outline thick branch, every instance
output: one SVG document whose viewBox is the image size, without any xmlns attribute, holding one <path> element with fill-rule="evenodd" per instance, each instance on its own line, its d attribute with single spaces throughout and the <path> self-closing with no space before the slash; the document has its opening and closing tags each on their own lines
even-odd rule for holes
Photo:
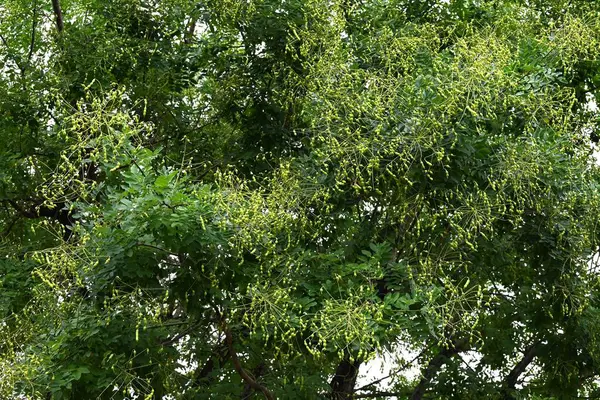
<svg viewBox="0 0 600 400">
<path fill-rule="evenodd" d="M 229 351 L 231 359 L 234 365 L 235 370 L 248 385 L 253 389 L 262 392 L 266 399 L 270 400 L 274 400 L 275 398 L 271 392 L 265 387 L 257 382 L 251 377 L 248 374 L 243 368 L 237 355 L 233 347 L 233 338 L 230 330 L 225 327 L 224 332 L 226 337 L 226 341 Z"/>
<path fill-rule="evenodd" d="M 58 222 L 62 225 L 64 230 L 63 238 L 66 242 L 72 237 L 72 226 L 74 222 L 72 218 L 71 213 L 66 207 L 65 203 L 57 203 L 52 208 L 40 205 L 39 202 L 27 208 L 23 208 L 17 201 L 10 199 L 0 200 L 1 201 L 7 202 L 22 216 L 29 219 L 34 219 L 42 217 L 50 218 Z"/>
<path fill-rule="evenodd" d="M 435 356 L 430 361 L 427 367 L 423 373 L 422 377 L 417 386 L 414 390 L 410 398 L 412 400 L 421 400 L 431 381 L 437 374 L 443 365 L 451 358 L 460 352 L 467 350 L 469 347 L 469 343 L 468 339 L 460 339 L 452 342 L 453 343 L 449 347 L 442 350 Z"/>
<path fill-rule="evenodd" d="M 64 28 L 62 9 L 61 10 L 60 0 L 52 0 L 53 11 L 56 19 L 56 24 L 58 32 L 61 33 L 63 32 Z"/>
<path fill-rule="evenodd" d="M 266 366 L 264 362 L 261 362 L 257 367 L 253 369 L 252 374 L 254 376 L 255 380 L 258 379 L 265 374 Z M 241 398 L 242 400 L 246 400 L 251 398 L 254 391 L 250 385 L 246 384 L 242 393 Z"/>
<path fill-rule="evenodd" d="M 358 372 L 361 362 L 360 360 L 351 361 L 348 356 L 341 361 L 336 370 L 335 376 L 333 378 L 331 383 L 332 391 L 331 398 L 337 400 L 347 400 L 351 399 L 354 392 L 354 388 L 358 374 Z"/>
<path fill-rule="evenodd" d="M 213 380 L 210 376 L 217 366 L 221 367 L 225 363 L 228 358 L 230 358 L 229 354 L 229 350 L 224 340 L 219 342 L 217 346 L 213 351 L 210 357 L 206 361 L 202 367 L 196 371 L 194 379 L 194 386 L 207 385 Z"/>
<path fill-rule="evenodd" d="M 522 359 L 516 364 L 507 376 L 504 381 L 504 398 L 507 400 L 511 400 L 515 398 L 512 394 L 515 388 L 519 378 L 525 371 L 528 366 L 533 360 L 537 354 L 540 347 L 540 343 L 536 342 L 527 348 L 524 354 Z"/>
</svg>

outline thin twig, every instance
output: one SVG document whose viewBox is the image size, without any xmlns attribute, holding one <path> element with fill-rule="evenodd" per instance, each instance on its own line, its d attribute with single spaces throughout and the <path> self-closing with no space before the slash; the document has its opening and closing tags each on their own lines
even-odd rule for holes
<svg viewBox="0 0 600 400">
<path fill-rule="evenodd" d="M 406 393 L 396 392 L 372 392 L 374 393 L 361 394 L 357 394 L 353 395 L 352 399 L 365 398 L 386 397 L 396 397 L 401 398 L 402 396 L 406 396 Z"/>
<path fill-rule="evenodd" d="M 182 338 L 190 333 L 195 329 L 201 325 L 200 323 L 196 323 L 175 336 L 171 338 L 166 339 L 160 343 L 163 346 L 168 346 L 178 341 Z"/>
<path fill-rule="evenodd" d="M 9 56 L 19 69 L 20 70 L 22 76 L 24 73 L 24 69 L 14 56 L 12 53 L 7 41 L 4 36 L 0 34 L 0 40 L 4 45 L 7 49 L 7 55 Z"/>
<path fill-rule="evenodd" d="M 173 256 L 178 257 L 178 253 L 174 253 L 160 247 L 148 244 L 138 242 L 138 243 L 134 244 L 137 246 L 150 248 L 161 251 L 168 254 Z"/>
<path fill-rule="evenodd" d="M 379 379 L 365 385 L 355 390 L 355 391 L 359 391 L 366 390 L 370 387 L 375 385 L 391 377 L 401 371 L 407 368 L 423 355 L 431 346 L 430 344 L 429 346 L 422 350 L 419 354 L 409 361 L 404 363 L 389 374 Z"/>
</svg>

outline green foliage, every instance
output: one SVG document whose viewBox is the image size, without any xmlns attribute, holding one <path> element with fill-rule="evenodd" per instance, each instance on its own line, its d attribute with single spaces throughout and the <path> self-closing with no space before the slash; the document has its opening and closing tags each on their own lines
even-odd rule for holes
<svg viewBox="0 0 600 400">
<path fill-rule="evenodd" d="M 54 2 L 7 0 L 0 7 L 0 398 L 67 399 L 325 398 L 558 399 L 597 395 L 600 370 L 600 315 L 598 270 L 600 182 L 596 148 L 598 117 L 594 107 L 600 76 L 600 7 L 588 1 L 250 0 L 169 1 L 60 1 L 64 29 L 57 28 Z M 401 361 L 383 389 L 376 383 L 358 388 L 355 371 L 378 354 L 396 352 Z M 403 373 L 410 364 L 419 368 L 419 374 Z"/>
</svg>

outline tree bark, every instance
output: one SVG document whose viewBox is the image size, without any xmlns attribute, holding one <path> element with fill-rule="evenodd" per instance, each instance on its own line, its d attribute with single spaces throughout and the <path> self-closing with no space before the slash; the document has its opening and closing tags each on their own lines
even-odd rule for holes
<svg viewBox="0 0 600 400">
<path fill-rule="evenodd" d="M 254 379 L 256 380 L 260 379 L 261 376 L 264 375 L 266 367 L 264 363 L 261 363 L 251 371 Z M 247 382 L 242 393 L 241 399 L 244 400 L 250 399 L 253 393 L 254 393 L 254 390 Z"/>
<path fill-rule="evenodd" d="M 66 203 L 56 203 L 53 208 L 41 205 L 41 201 L 35 201 L 34 204 L 26 208 L 22 207 L 17 201 L 10 199 L 0 200 L 7 202 L 23 217 L 30 219 L 34 219 L 44 217 L 52 219 L 58 222 L 63 228 L 63 239 L 66 243 L 72 236 L 72 227 L 75 222 L 70 211 L 67 208 Z"/>
<path fill-rule="evenodd" d="M 423 397 L 431 381 L 437 374 L 443 365 L 454 356 L 459 353 L 468 349 L 469 347 L 469 343 L 468 339 L 460 339 L 458 340 L 453 340 L 450 347 L 442 350 L 435 356 L 431 359 L 423 373 L 422 377 L 417 386 L 414 390 L 410 398 L 412 400 L 421 400 Z"/>
<path fill-rule="evenodd" d="M 230 356 L 236 371 L 245 382 L 253 389 L 262 392 L 266 399 L 270 400 L 274 400 L 275 398 L 271 392 L 264 386 L 260 384 L 247 373 L 241 365 L 240 361 L 233 347 L 233 339 L 231 331 L 227 327 L 224 330 L 226 341 L 229 351 Z"/>
<path fill-rule="evenodd" d="M 505 400 L 515 400 L 513 393 L 516 387 L 517 382 L 519 378 L 526 369 L 529 364 L 533 361 L 538 352 L 540 347 L 540 343 L 536 342 L 527 348 L 524 354 L 522 359 L 516 364 L 507 376 L 504 381 L 503 394 Z"/>
<path fill-rule="evenodd" d="M 355 386 L 361 361 L 360 360 L 350 361 L 348 356 L 341 361 L 336 370 L 336 372 L 331 382 L 332 391 L 331 395 L 331 399 L 338 400 L 350 400 L 353 396 Z"/>
<path fill-rule="evenodd" d="M 34 1 L 33 7 L 32 26 L 31 37 L 28 55 L 27 56 L 27 64 L 29 65 L 30 62 L 34 51 L 36 36 L 37 22 L 38 18 L 37 13 L 37 1 Z"/>
<path fill-rule="evenodd" d="M 204 364 L 201 369 L 199 368 L 197 369 L 195 374 L 193 386 L 209 386 L 213 379 L 209 375 L 214 371 L 216 367 L 221 368 L 225 363 L 229 357 L 229 350 L 225 341 L 225 339 L 217 345 L 217 347 L 213 350 L 212 354 Z"/>
<path fill-rule="evenodd" d="M 60 3 L 60 0 L 52 0 L 52 4 L 53 10 L 55 16 L 57 29 L 59 33 L 62 33 L 64 29 L 63 15 Z"/>
</svg>

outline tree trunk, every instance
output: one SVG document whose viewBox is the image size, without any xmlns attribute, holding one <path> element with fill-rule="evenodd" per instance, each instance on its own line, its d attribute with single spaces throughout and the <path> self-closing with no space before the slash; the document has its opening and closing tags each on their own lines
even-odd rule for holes
<svg viewBox="0 0 600 400">
<path fill-rule="evenodd" d="M 359 368 L 361 363 L 361 360 L 351 361 L 347 356 L 337 367 L 335 375 L 332 380 L 331 385 L 332 388 L 331 399 L 338 400 L 350 400 L 353 395 Z"/>
<path fill-rule="evenodd" d="M 52 0 L 53 11 L 55 15 L 56 20 L 56 24 L 58 32 L 61 33 L 64 29 L 64 25 L 62 11 L 59 0 Z"/>
</svg>

